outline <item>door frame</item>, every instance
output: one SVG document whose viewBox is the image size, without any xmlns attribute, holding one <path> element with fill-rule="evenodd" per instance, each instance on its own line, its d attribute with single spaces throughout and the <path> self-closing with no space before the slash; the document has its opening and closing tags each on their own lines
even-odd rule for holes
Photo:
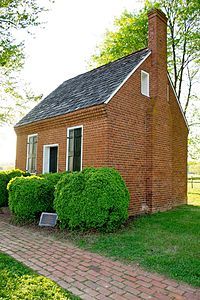
<svg viewBox="0 0 200 300">
<path fill-rule="evenodd" d="M 45 173 L 49 173 L 50 159 L 50 148 L 52 147 L 56 147 L 58 148 L 57 155 L 57 173 L 58 171 L 59 151 L 59 144 L 49 144 L 47 145 L 43 145 L 43 169 L 42 173 L 44 174 Z"/>
</svg>

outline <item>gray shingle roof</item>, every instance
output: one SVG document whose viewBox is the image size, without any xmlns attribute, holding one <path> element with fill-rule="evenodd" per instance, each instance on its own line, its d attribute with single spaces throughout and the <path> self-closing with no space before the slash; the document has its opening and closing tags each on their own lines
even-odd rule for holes
<svg viewBox="0 0 200 300">
<path fill-rule="evenodd" d="M 132 70 L 141 62 L 150 51 L 150 50 L 146 48 L 115 61 L 90 71 L 70 79 L 64 82 L 37 105 L 24 117 L 14 126 L 17 127 L 37 121 L 65 114 L 84 108 L 90 107 L 96 105 L 103 104 L 121 84 Z"/>
</svg>

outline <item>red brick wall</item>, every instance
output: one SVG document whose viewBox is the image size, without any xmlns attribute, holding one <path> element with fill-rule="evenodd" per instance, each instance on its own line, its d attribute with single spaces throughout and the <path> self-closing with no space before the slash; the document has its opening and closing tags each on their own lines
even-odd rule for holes
<svg viewBox="0 0 200 300">
<path fill-rule="evenodd" d="M 172 194 L 172 206 L 180 205 L 187 202 L 187 144 L 188 130 L 183 119 L 183 117 L 176 99 L 175 100 L 174 92 L 170 86 L 170 106 L 172 117 L 172 124 L 173 128 L 172 133 L 172 163 L 173 167 Z"/>
<path fill-rule="evenodd" d="M 54 144 L 59 144 L 58 159 L 58 165 L 59 171 L 66 171 L 66 158 L 67 128 L 80 125 L 83 125 L 83 167 L 90 166 L 100 167 L 108 164 L 108 149 L 107 142 L 108 144 L 107 120 L 105 110 L 97 108 L 93 108 L 71 114 L 68 116 L 64 116 L 55 118 L 18 128 L 16 128 L 17 136 L 17 144 L 16 167 L 25 170 L 26 166 L 26 153 L 27 135 L 36 133 L 38 134 L 37 157 L 37 173 L 42 173 L 43 163 L 43 145 Z"/>
<path fill-rule="evenodd" d="M 168 82 L 167 73 L 167 20 L 164 14 L 156 9 L 149 13 L 149 32 L 148 47 L 152 50 L 151 73 L 151 100 L 152 106 L 149 112 L 149 120 L 148 139 L 151 146 L 149 158 L 149 166 L 150 172 L 147 177 L 150 178 L 148 185 L 149 194 L 148 203 L 152 210 L 153 211 L 164 210 L 170 208 L 172 205 L 172 172 L 172 118 L 170 109 L 170 105 L 167 100 L 167 86 Z"/>
<path fill-rule="evenodd" d="M 141 92 L 141 70 L 148 72 L 150 72 L 151 58 L 148 58 L 142 65 L 128 80 L 120 90 L 107 105 L 108 112 L 110 140 L 109 141 L 109 161 L 111 166 L 113 166 L 119 170 L 126 182 L 131 196 L 131 201 L 129 209 L 129 213 L 132 215 L 144 210 L 146 205 L 146 179 L 147 175 L 146 173 L 147 157 L 146 124 L 146 119 L 147 109 L 150 105 L 150 98 L 142 95 Z"/>
</svg>

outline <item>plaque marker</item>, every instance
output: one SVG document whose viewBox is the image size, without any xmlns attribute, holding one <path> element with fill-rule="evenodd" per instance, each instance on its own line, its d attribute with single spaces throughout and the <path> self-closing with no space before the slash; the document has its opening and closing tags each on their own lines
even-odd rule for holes
<svg viewBox="0 0 200 300">
<path fill-rule="evenodd" d="M 58 217 L 56 213 L 49 213 L 43 212 L 41 215 L 39 223 L 39 226 L 43 226 L 54 227 L 56 224 Z"/>
</svg>

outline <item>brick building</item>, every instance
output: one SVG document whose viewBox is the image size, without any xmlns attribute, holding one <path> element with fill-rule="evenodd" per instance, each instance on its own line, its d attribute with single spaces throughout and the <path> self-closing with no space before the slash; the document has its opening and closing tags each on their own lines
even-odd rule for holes
<svg viewBox="0 0 200 300">
<path fill-rule="evenodd" d="M 125 180 L 131 195 L 129 210 L 130 215 L 167 209 L 185 203 L 187 199 L 186 169 L 187 159 L 187 146 L 188 126 L 167 71 L 167 20 L 165 16 L 160 10 L 154 9 L 149 14 L 149 32 L 148 47 L 108 64 L 68 80 L 63 83 L 35 107 L 21 120 L 15 126 L 17 137 L 16 167 L 33 173 L 52 172 L 68 170 L 80 170 L 87 166 L 112 166 L 119 170 Z"/>
</svg>

